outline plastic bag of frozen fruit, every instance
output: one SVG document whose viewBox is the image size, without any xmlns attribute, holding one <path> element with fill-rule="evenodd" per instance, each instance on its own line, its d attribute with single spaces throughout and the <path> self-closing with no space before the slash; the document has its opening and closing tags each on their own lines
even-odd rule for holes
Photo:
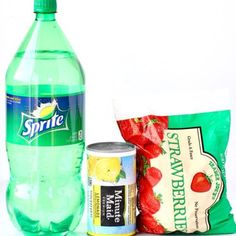
<svg viewBox="0 0 236 236">
<path fill-rule="evenodd" d="M 227 197 L 225 166 L 226 159 L 225 154 L 228 142 L 230 130 L 230 111 L 227 92 L 223 91 L 207 92 L 176 93 L 169 91 L 165 94 L 134 97 L 126 97 L 114 100 L 114 109 L 120 131 L 125 140 L 137 146 L 137 164 L 138 206 L 139 214 L 137 218 L 137 227 L 139 232 L 153 233 L 160 234 L 175 232 L 191 233 L 196 232 L 210 234 L 236 233 L 236 226 Z"/>
</svg>

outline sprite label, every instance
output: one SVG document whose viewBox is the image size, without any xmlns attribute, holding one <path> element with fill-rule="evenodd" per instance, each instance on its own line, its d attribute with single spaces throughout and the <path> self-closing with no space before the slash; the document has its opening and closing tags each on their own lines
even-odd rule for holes
<svg viewBox="0 0 236 236">
<path fill-rule="evenodd" d="M 84 94 L 80 94 L 72 96 L 54 97 L 26 97 L 7 94 L 7 142 L 24 145 L 39 146 L 52 146 L 76 144 L 77 143 L 83 141 L 84 137 L 83 130 L 84 100 Z"/>
</svg>

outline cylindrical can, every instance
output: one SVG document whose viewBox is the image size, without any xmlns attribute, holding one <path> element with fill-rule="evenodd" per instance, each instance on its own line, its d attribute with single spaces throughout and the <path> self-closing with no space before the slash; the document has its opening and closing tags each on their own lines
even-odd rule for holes
<svg viewBox="0 0 236 236">
<path fill-rule="evenodd" d="M 87 147 L 88 165 L 88 218 L 87 222 L 88 226 L 88 234 L 93 236 L 104 235 L 122 235 L 126 236 L 135 234 L 136 230 L 136 150 L 134 145 L 128 143 L 116 142 L 105 142 L 103 143 L 98 143 L 92 144 Z"/>
</svg>

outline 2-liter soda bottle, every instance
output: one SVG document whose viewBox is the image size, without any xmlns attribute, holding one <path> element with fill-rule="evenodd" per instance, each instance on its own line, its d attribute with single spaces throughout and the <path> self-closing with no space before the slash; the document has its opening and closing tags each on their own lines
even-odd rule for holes
<svg viewBox="0 0 236 236">
<path fill-rule="evenodd" d="M 55 19 L 57 8 L 56 0 L 34 0 L 34 11 L 36 15 L 36 19 L 10 65 L 6 76 L 7 108 L 7 151 L 11 175 L 7 193 L 7 205 L 10 216 L 14 224 L 22 231 L 48 235 L 52 233 L 60 233 L 75 229 L 79 223 L 84 209 L 84 191 L 80 175 L 84 146 L 84 93 L 85 87 L 83 71 L 77 58 Z"/>
</svg>

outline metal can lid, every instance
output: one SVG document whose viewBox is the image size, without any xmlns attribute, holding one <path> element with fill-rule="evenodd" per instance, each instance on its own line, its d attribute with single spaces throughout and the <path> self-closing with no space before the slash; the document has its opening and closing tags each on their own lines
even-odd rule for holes
<svg viewBox="0 0 236 236">
<path fill-rule="evenodd" d="M 133 155 L 136 153 L 136 149 L 134 145 L 129 143 L 121 142 L 99 142 L 101 143 L 97 143 L 91 144 L 87 146 L 87 150 L 89 153 L 106 154 L 120 154 L 124 155 L 124 153 L 127 154 Z"/>
</svg>

